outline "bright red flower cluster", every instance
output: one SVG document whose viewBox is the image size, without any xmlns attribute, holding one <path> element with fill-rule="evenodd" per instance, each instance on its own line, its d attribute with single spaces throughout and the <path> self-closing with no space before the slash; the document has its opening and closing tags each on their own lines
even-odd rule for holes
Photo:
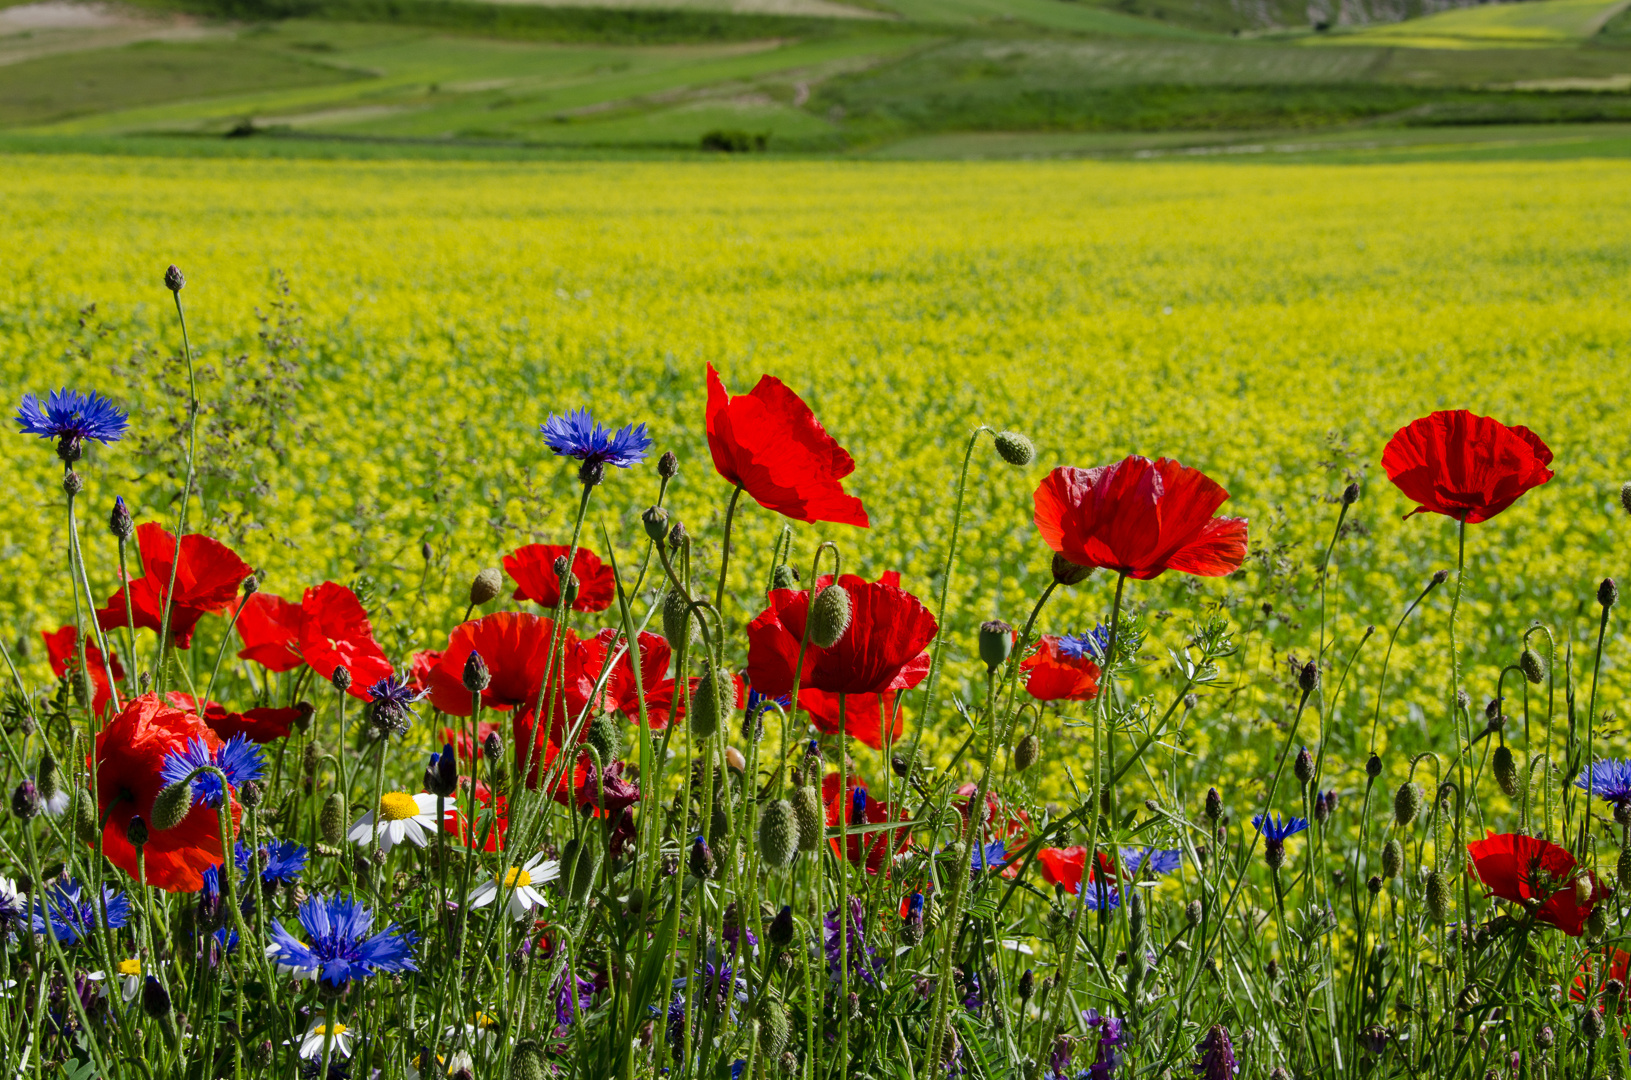
<svg viewBox="0 0 1631 1080">
<path fill-rule="evenodd" d="M 875 825 L 907 820 L 906 811 L 892 808 L 889 803 L 871 799 L 865 780 L 851 774 L 840 798 L 840 775 L 833 771 L 823 778 L 822 793 L 826 808 L 826 822 L 829 827 L 836 827 L 841 813 L 847 826 Z M 910 840 L 910 830 L 904 826 L 848 835 L 844 855 L 852 865 L 864 865 L 867 873 L 875 875 L 886 871 L 886 864 L 907 847 Z M 863 812 L 859 820 L 854 813 L 857 791 L 865 793 Z M 840 854 L 839 841 L 833 838 L 829 844 L 835 856 Z"/>
<path fill-rule="evenodd" d="M 517 584 L 511 598 L 530 600 L 553 613 L 560 601 L 559 579 L 554 568 L 555 561 L 566 556 L 571 549 L 566 545 L 528 544 L 503 557 L 503 568 Z M 589 613 L 605 611 L 615 598 L 615 576 L 611 567 L 603 563 L 596 554 L 583 547 L 578 547 L 570 570 L 578 580 L 578 591 L 571 610 Z"/>
<path fill-rule="evenodd" d="M 241 585 L 254 571 L 228 547 L 202 534 L 188 534 L 181 537 L 180 558 L 176 560 L 176 538 L 156 522 L 139 525 L 135 531 L 143 574 L 127 583 L 96 614 L 103 630 L 129 625 L 126 609 L 127 594 L 135 626 L 160 631 L 173 571 L 174 591 L 170 614 L 170 632 L 175 648 L 188 649 L 196 626 L 204 615 L 229 611 Z"/>
<path fill-rule="evenodd" d="M 638 637 L 640 653 L 640 686 L 637 692 L 632 657 L 626 649 L 621 652 L 611 670 L 606 686 L 605 707 L 620 714 L 631 722 L 639 723 L 639 708 L 643 695 L 648 723 L 652 730 L 664 730 L 672 720 L 683 719 L 686 695 L 678 693 L 678 681 L 668 674 L 672 650 L 661 635 L 643 632 Z M 604 662 L 607 650 L 614 647 L 619 638 L 618 633 L 608 627 L 588 642 L 591 672 L 598 671 Z M 740 676 L 732 673 L 734 708 L 741 708 L 745 702 L 745 687 Z M 688 677 L 688 694 L 695 692 L 701 677 Z"/>
<path fill-rule="evenodd" d="M 1097 696 L 1100 668 L 1094 661 L 1082 655 L 1070 655 L 1060 650 L 1060 637 L 1050 634 L 1041 639 L 1034 653 L 1021 662 L 1021 670 L 1028 673 L 1026 685 L 1027 692 L 1038 701 L 1048 702 L 1064 700 L 1089 701 Z"/>
<path fill-rule="evenodd" d="M 1439 411 L 1410 423 L 1392 436 L 1383 453 L 1382 464 L 1392 482 L 1419 507 L 1405 516 L 1423 512 L 1439 513 L 1469 524 L 1481 523 L 1504 511 L 1526 492 L 1549 481 L 1555 475 L 1548 467 L 1554 455 L 1542 440 L 1524 426 L 1509 427 L 1489 417 L 1478 416 L 1466 410 Z"/>
<path fill-rule="evenodd" d="M 1579 937 L 1594 906 L 1607 896 L 1607 890 L 1591 870 L 1579 870 L 1574 855 L 1563 847 L 1525 834 L 1496 834 L 1492 832 L 1485 839 L 1467 844 L 1477 873 L 1492 895 L 1532 911 L 1536 922 L 1557 927 L 1570 936 Z"/>
<path fill-rule="evenodd" d="M 263 744 L 289 736 L 293 727 L 309 710 L 309 706 L 299 705 L 292 707 L 256 707 L 240 713 L 228 711 L 225 706 L 215 702 L 206 702 L 204 709 L 200 712 L 192 695 L 179 692 L 169 692 L 165 698 L 172 707 L 199 715 L 205 723 L 224 742 L 239 734 L 256 743 Z"/>
<path fill-rule="evenodd" d="M 351 589 L 333 582 L 326 582 L 305 591 L 299 604 L 259 591 L 246 598 L 238 615 L 236 629 L 245 647 L 236 654 L 241 658 L 254 661 L 274 672 L 289 671 L 305 663 L 321 678 L 330 679 L 336 669 L 344 668 L 351 677 L 349 694 L 366 700 L 369 687 L 395 670 L 375 638 L 365 609 Z"/>
</svg>

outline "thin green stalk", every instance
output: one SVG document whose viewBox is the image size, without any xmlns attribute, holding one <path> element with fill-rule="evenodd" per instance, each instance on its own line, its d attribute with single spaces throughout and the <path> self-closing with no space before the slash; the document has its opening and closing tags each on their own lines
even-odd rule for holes
<svg viewBox="0 0 1631 1080">
<path fill-rule="evenodd" d="M 175 543 L 160 623 L 158 655 L 154 676 L 156 689 L 162 694 L 167 686 L 165 658 L 171 645 L 170 628 L 175 587 L 195 474 L 197 418 L 200 409 L 196 385 L 196 378 L 179 287 L 172 292 L 182 335 L 189 387 L 188 425 L 189 431 L 185 478 L 176 530 Z"/>
</svg>

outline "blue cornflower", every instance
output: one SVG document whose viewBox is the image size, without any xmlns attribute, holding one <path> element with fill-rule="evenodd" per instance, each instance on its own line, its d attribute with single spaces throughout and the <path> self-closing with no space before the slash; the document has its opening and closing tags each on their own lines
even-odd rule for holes
<svg viewBox="0 0 1631 1080">
<path fill-rule="evenodd" d="M 791 709 L 791 697 L 785 694 L 775 697 L 760 694 L 757 690 L 750 687 L 748 693 L 746 705 L 746 712 L 750 715 L 768 709 L 772 703 L 781 707 L 782 710 L 787 711 Z"/>
<path fill-rule="evenodd" d="M 1098 1029 L 1099 1041 L 1096 1059 L 1086 1075 L 1093 1080 L 1106 1080 L 1113 1076 L 1121 1063 L 1120 1049 L 1124 1042 L 1123 1022 L 1118 1018 L 1100 1014 L 1092 1008 L 1083 1011 L 1083 1018 L 1089 1029 Z"/>
<path fill-rule="evenodd" d="M 84 439 L 94 439 L 105 444 L 119 440 L 128 425 L 128 414 L 121 411 L 108 399 L 95 393 L 84 394 L 64 388 L 50 393 L 44 407 L 33 393 L 23 394 L 16 419 L 20 433 L 58 439 L 58 456 L 70 463 L 80 458 Z"/>
<path fill-rule="evenodd" d="M 1271 869 L 1277 869 L 1283 864 L 1285 857 L 1285 840 L 1289 837 L 1308 829 L 1308 822 L 1304 819 L 1292 816 L 1283 820 L 1278 815 L 1258 814 L 1253 817 L 1252 822 L 1265 839 L 1265 857 Z"/>
<path fill-rule="evenodd" d="M 1182 854 L 1180 849 L 1156 849 L 1151 846 L 1141 849 L 1123 848 L 1120 853 L 1121 861 L 1128 874 L 1136 876 L 1140 867 L 1144 865 L 1151 876 L 1157 876 L 1176 871 L 1182 865 Z"/>
<path fill-rule="evenodd" d="M 46 892 L 44 906 L 36 901 L 32 924 L 35 933 L 44 933 L 48 923 L 53 934 L 58 940 L 70 945 L 76 944 L 99 925 L 99 907 L 105 905 L 108 929 L 126 926 L 130 909 L 128 897 L 104 885 L 101 906 L 85 896 L 85 887 L 74 878 L 68 878 L 50 887 Z"/>
<path fill-rule="evenodd" d="M 622 468 L 628 468 L 644 460 L 654 441 L 646 433 L 646 424 L 628 425 L 613 433 L 610 429 L 596 425 L 587 409 L 568 410 L 564 416 L 551 415 L 540 429 L 546 444 L 559 455 L 576 458 L 587 464 L 612 464 Z"/>
<path fill-rule="evenodd" d="M 298 882 L 307 862 L 308 850 L 294 841 L 272 840 L 261 847 L 266 862 L 259 872 L 262 883 L 269 886 L 278 884 L 293 885 Z M 255 849 L 240 840 L 235 844 L 234 861 L 241 881 L 254 873 Z M 202 890 L 209 899 L 215 899 L 219 894 L 219 865 L 205 868 L 202 874 L 204 884 Z"/>
<path fill-rule="evenodd" d="M 976 845 L 971 854 L 971 867 L 974 872 L 989 869 L 999 869 L 1006 865 L 1005 841 L 998 840 L 983 846 Z"/>
<path fill-rule="evenodd" d="M 1077 658 L 1085 658 L 1102 661 L 1109 645 L 1110 633 L 1109 628 L 1101 624 L 1090 631 L 1080 635 L 1063 635 L 1058 639 L 1057 650 L 1061 655 Z"/>
<path fill-rule="evenodd" d="M 1631 761 L 1599 759 L 1577 777 L 1575 783 L 1578 788 L 1618 806 L 1631 806 Z"/>
<path fill-rule="evenodd" d="M 730 1064 L 730 1080 L 740 1080 L 745 1070 L 747 1064 L 745 1059 L 737 1059 Z"/>
<path fill-rule="evenodd" d="M 260 747 L 239 733 L 212 752 L 202 737 L 194 737 L 189 740 L 185 749 L 168 753 L 161 766 L 160 775 L 166 786 L 185 780 L 194 769 L 211 765 L 221 771 L 234 790 L 249 781 L 259 780 L 264 773 L 264 761 Z M 194 800 L 212 808 L 219 808 L 224 797 L 219 777 L 206 773 L 194 777 L 192 784 Z"/>
<path fill-rule="evenodd" d="M 413 714 L 412 706 L 428 695 L 429 691 L 415 689 L 406 675 L 399 677 L 387 674 L 368 687 L 367 694 L 372 705 L 374 723 L 377 728 L 388 733 L 393 730 L 405 733 L 408 726 L 408 717 Z"/>
<path fill-rule="evenodd" d="M 852 793 L 852 813 L 849 820 L 851 824 L 861 823 L 866 820 L 866 811 L 868 795 L 866 788 L 856 787 Z"/>
<path fill-rule="evenodd" d="M 1096 881 L 1088 882 L 1088 891 L 1084 901 L 1084 907 L 1088 910 L 1097 912 L 1102 911 L 1113 911 L 1119 908 L 1120 902 L 1119 888 L 1108 887 Z"/>
<path fill-rule="evenodd" d="M 369 935 L 373 922 L 372 909 L 358 905 L 352 897 L 309 898 L 298 908 L 298 919 L 312 941 L 309 946 L 294 938 L 275 918 L 269 927 L 272 944 L 267 953 L 275 958 L 280 969 L 303 979 L 320 978 L 334 988 L 346 985 L 351 979 L 365 977 L 376 972 L 418 971 L 412 952 L 417 936 L 393 923 L 377 934 Z"/>
</svg>

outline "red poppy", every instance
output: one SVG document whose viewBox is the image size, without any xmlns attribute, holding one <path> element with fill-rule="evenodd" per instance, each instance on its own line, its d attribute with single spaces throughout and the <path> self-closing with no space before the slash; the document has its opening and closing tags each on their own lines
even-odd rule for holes
<svg viewBox="0 0 1631 1080">
<path fill-rule="evenodd" d="M 188 649 L 197 622 L 205 615 L 230 610 L 243 581 L 254 571 L 228 547 L 199 533 L 182 536 L 179 563 L 175 562 L 176 538 L 157 523 L 147 522 L 137 527 L 136 534 L 143 573 L 113 595 L 104 608 L 97 610 L 98 623 L 105 629 L 127 626 L 126 595 L 128 591 L 135 626 L 160 631 L 173 566 L 176 587 L 170 610 L 170 630 L 175 648 Z"/>
<path fill-rule="evenodd" d="M 200 715 L 208 727 L 223 741 L 241 734 L 251 741 L 264 744 L 289 735 L 294 725 L 311 707 L 305 704 L 287 708 L 273 707 L 258 707 L 239 713 L 229 712 L 221 703 L 207 702 L 202 713 L 198 711 L 194 697 L 180 692 L 169 692 L 165 698 L 172 707 Z"/>
<path fill-rule="evenodd" d="M 1511 427 L 1465 410 L 1439 411 L 1413 422 L 1396 432 L 1383 451 L 1382 464 L 1391 481 L 1419 507 L 1405 516 L 1429 510 L 1471 524 L 1486 521 L 1512 505 L 1525 492 L 1549 481 L 1555 474 L 1547 467 L 1554 457 L 1543 441 L 1524 426 Z"/>
<path fill-rule="evenodd" d="M 468 727 L 443 727 L 443 743 L 454 747 L 457 760 L 468 762 L 472 757 L 472 751 L 475 759 L 481 759 L 485 756 L 484 743 L 489 734 L 503 731 L 502 725 L 496 721 L 478 720 L 474 746 L 472 746 L 471 734 Z"/>
<path fill-rule="evenodd" d="M 473 836 L 468 820 L 463 811 L 467 803 L 449 796 L 444 821 L 444 830 L 468 846 L 473 843 L 474 835 L 482 835 L 484 839 L 481 850 L 489 852 L 503 851 L 507 837 L 508 821 L 508 799 L 499 793 L 496 797 L 496 810 L 490 826 L 485 819 L 485 815 L 478 812 L 477 831 Z M 474 788 L 475 799 L 481 807 L 495 807 L 495 796 L 486 784 L 476 781 Z"/>
<path fill-rule="evenodd" d="M 765 374 L 750 393 L 732 398 L 727 392 L 712 365 L 707 366 L 706 432 L 715 468 L 725 480 L 741 487 L 763 507 L 805 523 L 822 521 L 868 527 L 869 520 L 861 500 L 844 492 L 842 482 L 855 468 L 852 458 L 824 429 L 803 400 L 776 378 Z"/>
<path fill-rule="evenodd" d="M 106 660 L 94 641 L 86 641 L 86 663 L 93 689 L 92 712 L 100 716 L 112 700 L 112 682 L 124 680 L 125 674 L 116 652 L 112 659 L 111 676 Z M 60 679 L 70 670 L 78 667 L 77 632 L 75 626 L 66 626 L 53 633 L 42 633 L 53 675 Z"/>
<path fill-rule="evenodd" d="M 826 822 L 829 827 L 837 827 L 841 809 L 846 823 L 851 827 L 909 820 L 906 811 L 893 809 L 889 803 L 871 799 L 864 779 L 850 774 L 842 799 L 839 794 L 840 776 L 836 771 L 823 777 L 822 791 L 826 809 Z M 885 869 L 884 863 L 906 848 L 910 841 L 910 830 L 904 827 L 848 835 L 847 840 L 847 858 L 853 865 L 864 865 L 868 873 L 876 875 Z M 854 812 L 857 791 L 863 792 L 864 803 L 860 821 Z M 835 856 L 840 852 L 837 838 L 828 842 Z"/>
<path fill-rule="evenodd" d="M 429 677 L 432 670 L 438 666 L 443 654 L 442 650 L 420 650 L 410 655 L 407 679 L 409 684 L 415 691 L 426 691 L 430 689 Z"/>
<path fill-rule="evenodd" d="M 884 718 L 888 717 L 891 723 L 890 742 L 899 741 L 903 730 L 902 719 L 896 707 L 896 692 L 891 690 L 880 694 L 849 694 L 845 696 L 844 725 L 848 735 L 861 741 L 875 749 L 882 749 Z M 837 734 L 839 730 L 838 717 L 838 695 L 817 689 L 800 687 L 799 707 L 807 713 L 812 724 L 823 734 Z"/>
<path fill-rule="evenodd" d="M 190 740 L 201 738 L 211 751 L 220 747 L 221 739 L 194 713 L 166 706 L 154 693 L 132 699 L 96 738 L 94 754 L 86 764 L 96 770 L 99 820 L 105 821 L 102 846 L 109 860 L 134 879 L 139 874 L 135 851 L 125 835 L 130 818 L 140 815 L 151 826 L 144 852 L 146 882 L 171 892 L 195 892 L 203 886 L 202 870 L 221 864 L 223 847 L 217 810 L 196 802 L 178 825 L 165 831 L 151 828 L 154 801 L 164 784 L 159 772 L 168 753 L 184 750 Z M 234 827 L 241 812 L 235 800 L 230 802 Z"/>
<path fill-rule="evenodd" d="M 302 601 L 300 648 L 303 659 L 321 677 L 329 679 L 337 668 L 344 667 L 351 676 L 350 695 L 367 700 L 368 689 L 380 679 L 393 674 L 393 667 L 376 641 L 366 611 L 351 589 L 332 582 L 325 582 L 319 586 L 305 590 Z"/>
<path fill-rule="evenodd" d="M 1065 848 L 1042 848 L 1037 854 L 1037 860 L 1041 864 L 1043 877 L 1049 884 L 1062 885 L 1073 895 L 1078 892 L 1086 862 L 1087 849 L 1082 846 L 1072 846 Z"/>
<path fill-rule="evenodd" d="M 1152 579 L 1169 569 L 1200 576 L 1224 576 L 1238 569 L 1247 552 L 1247 520 L 1211 516 L 1229 497 L 1228 492 L 1198 470 L 1187 468 L 1173 460 L 1131 456 L 1118 463 L 1089 469 L 1060 467 L 1044 478 L 1034 495 L 1035 523 L 1045 543 L 1065 559 L 1080 566 L 1106 568 L 1139 580 Z"/>
<path fill-rule="evenodd" d="M 463 683 L 463 672 L 472 650 L 480 655 L 489 672 L 490 682 L 482 692 L 483 707 L 507 712 L 519 706 L 535 707 L 545 677 L 554 623 L 548 617 L 516 612 L 496 612 L 456 626 L 436 665 L 424 675 L 434 705 L 448 714 L 467 717 L 472 711 L 472 696 Z M 570 629 L 564 630 L 565 695 L 557 691 L 557 724 L 569 716 L 574 719 L 587 702 L 600 669 L 582 642 Z"/>
<path fill-rule="evenodd" d="M 641 683 L 649 726 L 653 730 L 664 730 L 671 721 L 684 715 L 685 696 L 676 696 L 677 680 L 667 675 L 672 650 L 660 635 L 643 632 L 639 636 L 641 659 Z M 605 704 L 608 710 L 619 713 L 631 722 L 638 723 L 641 695 L 636 690 L 632 659 L 625 648 L 612 668 L 606 686 Z M 620 636 L 608 627 L 586 643 L 588 667 L 597 673 L 604 660 L 605 652 Z M 741 708 L 745 703 L 746 688 L 740 676 L 733 673 L 734 708 Z M 689 692 L 694 693 L 700 680 L 697 675 L 688 678 Z"/>
<path fill-rule="evenodd" d="M 1537 922 L 1556 926 L 1570 936 L 1581 936 L 1585 921 L 1596 904 L 1608 894 L 1591 870 L 1578 871 L 1575 857 L 1567 849 L 1538 838 L 1520 834 L 1496 834 L 1492 832 L 1484 840 L 1467 844 L 1476 870 L 1491 895 L 1532 910 Z"/>
<path fill-rule="evenodd" d="M 1619 948 L 1613 948 L 1611 957 L 1609 947 L 1604 946 L 1600 952 L 1589 953 L 1582 959 L 1579 970 L 1571 988 L 1571 1000 L 1582 1002 L 1596 1000 L 1608 980 L 1617 980 L 1622 984 L 1626 983 L 1631 965 L 1631 955 Z M 1624 1010 L 1623 995 L 1619 1003 L 1620 1011 Z"/>
<path fill-rule="evenodd" d="M 304 616 L 302 605 L 262 591 L 246 597 L 237 618 L 236 630 L 245 647 L 236 654 L 239 658 L 253 661 L 273 672 L 289 671 L 305 663 L 300 651 L 300 638 Z"/>
<path fill-rule="evenodd" d="M 551 612 L 560 602 L 559 580 L 554 568 L 555 559 L 565 557 L 570 549 L 567 545 L 530 544 L 524 546 L 502 558 L 503 568 L 518 584 L 511 598 L 531 600 Z M 578 580 L 578 593 L 571 610 L 593 613 L 606 610 L 615 598 L 615 578 L 612 569 L 586 548 L 578 547 L 571 570 Z"/>
<path fill-rule="evenodd" d="M 1020 663 L 1021 670 L 1029 672 L 1026 684 L 1027 692 L 1035 699 L 1045 702 L 1065 700 L 1088 701 L 1097 697 L 1100 667 L 1085 655 L 1072 655 L 1059 649 L 1059 636 L 1049 635 L 1042 637 L 1035 652 Z"/>
<path fill-rule="evenodd" d="M 913 596 L 898 587 L 898 574 L 891 573 L 873 584 L 853 575 L 843 575 L 837 583 L 849 593 L 852 618 L 848 629 L 831 650 L 808 644 L 804 649 L 801 687 L 830 694 L 880 695 L 916 686 L 928 673 L 930 658 L 924 650 L 939 629 L 932 614 Z M 769 607 L 749 624 L 748 679 L 763 696 L 776 697 L 790 693 L 804 633 L 810 595 L 808 591 L 774 590 L 769 595 Z M 867 726 L 858 715 L 855 733 L 876 748 L 881 742 L 879 729 L 866 732 Z M 815 584 L 819 590 L 832 582 L 825 576 Z M 800 705 L 807 704 L 801 688 Z"/>
</svg>

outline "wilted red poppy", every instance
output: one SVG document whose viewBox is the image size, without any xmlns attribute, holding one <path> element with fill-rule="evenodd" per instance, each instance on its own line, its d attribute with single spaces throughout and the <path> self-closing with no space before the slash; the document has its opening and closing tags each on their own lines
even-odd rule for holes
<svg viewBox="0 0 1631 1080">
<path fill-rule="evenodd" d="M 112 700 L 112 682 L 124 680 L 125 674 L 116 652 L 111 662 L 111 682 L 108 665 L 101 651 L 93 641 L 86 641 L 86 663 L 93 689 L 92 712 L 100 716 Z M 60 679 L 70 670 L 78 667 L 77 632 L 75 626 L 65 626 L 53 633 L 42 633 L 53 675 Z"/>
<path fill-rule="evenodd" d="M 1170 570 L 1201 576 L 1224 576 L 1238 569 L 1247 552 L 1248 527 L 1245 518 L 1213 518 L 1213 514 L 1229 497 L 1228 492 L 1201 472 L 1165 458 L 1154 461 L 1133 455 L 1117 463 L 1089 469 L 1058 467 L 1043 480 L 1034 494 L 1034 521 L 1045 543 L 1063 558 L 1079 566 L 1105 568 L 1143 581 Z"/>
<path fill-rule="evenodd" d="M 1462 410 L 1436 412 L 1414 421 L 1394 434 L 1384 450 L 1382 464 L 1392 482 L 1419 507 L 1405 516 L 1429 510 L 1471 524 L 1483 522 L 1505 510 L 1527 491 L 1549 481 L 1555 475 L 1548 467 L 1554 455 L 1541 439 L 1524 426 L 1509 427 L 1493 419 Z"/>
<path fill-rule="evenodd" d="M 1083 846 L 1073 846 L 1065 848 L 1042 848 L 1037 854 L 1037 860 L 1041 864 L 1043 877 L 1050 884 L 1064 886 L 1068 892 L 1074 895 L 1078 892 L 1086 862 L 1087 849 Z"/>
<path fill-rule="evenodd" d="M 685 697 L 676 695 L 677 681 L 667 674 L 672 653 L 665 639 L 659 635 L 643 632 L 639 636 L 641 659 L 641 682 L 648 723 L 652 730 L 664 730 L 675 718 L 683 718 Z M 636 691 L 632 659 L 625 648 L 611 669 L 606 686 L 605 705 L 607 709 L 619 713 L 631 722 L 638 723 L 641 694 Z M 604 662 L 605 650 L 613 647 L 620 635 L 609 627 L 587 642 L 587 669 L 596 673 Z M 732 673 L 735 708 L 741 708 L 745 700 L 745 686 L 740 676 Z M 693 694 L 700 680 L 697 675 L 687 678 L 690 690 Z"/>
<path fill-rule="evenodd" d="M 565 557 L 570 549 L 567 545 L 530 544 L 520 548 L 502 558 L 504 570 L 518 583 L 511 598 L 530 600 L 552 612 L 560 602 L 559 580 L 553 567 L 556 559 Z M 578 579 L 578 593 L 571 610 L 593 613 L 606 610 L 615 598 L 615 577 L 610 566 L 603 563 L 596 554 L 580 546 L 574 557 L 572 572 Z"/>
<path fill-rule="evenodd" d="M 174 564 L 175 591 L 170 614 L 170 631 L 175 648 L 188 649 L 196 624 L 204 615 L 230 610 L 240 585 L 254 571 L 228 547 L 199 533 L 182 536 L 179 562 L 175 561 L 176 538 L 157 523 L 147 522 L 137 527 L 136 534 L 143 573 L 113 595 L 104 608 L 97 610 L 98 623 L 104 630 L 127 625 L 126 595 L 128 591 L 135 626 L 160 631 Z"/>
<path fill-rule="evenodd" d="M 1496 834 L 1492 832 L 1485 839 L 1467 844 L 1477 872 L 1492 895 L 1533 911 L 1536 922 L 1555 926 L 1570 936 L 1581 936 L 1585 921 L 1596 904 L 1608 894 L 1591 870 L 1578 871 L 1575 857 L 1567 849 L 1538 838 L 1520 834 Z"/>
<path fill-rule="evenodd" d="M 1049 634 L 1041 639 L 1034 653 L 1021 662 L 1020 669 L 1028 673 L 1026 690 L 1035 699 L 1045 702 L 1065 700 L 1088 701 L 1097 696 L 1100 667 L 1081 652 L 1072 652 L 1069 646 L 1061 647 L 1062 638 Z"/>
<path fill-rule="evenodd" d="M 236 654 L 239 658 L 253 661 L 273 672 L 289 671 L 305 663 L 300 651 L 300 638 L 304 616 L 302 605 L 271 594 L 258 591 L 246 597 L 237 616 L 236 630 L 245 647 Z"/>
<path fill-rule="evenodd" d="M 839 792 L 840 776 L 836 771 L 823 777 L 822 791 L 826 809 L 826 822 L 829 827 L 837 827 L 841 810 L 847 826 L 873 825 L 909 819 L 904 810 L 897 811 L 886 802 L 873 800 L 863 779 L 850 774 L 842 799 Z M 871 832 L 851 834 L 847 838 L 847 859 L 856 866 L 864 864 L 868 873 L 876 875 L 885 869 L 885 864 L 910 844 L 910 831 L 905 826 Z M 835 856 L 840 852 L 837 838 L 828 842 Z M 857 803 L 862 803 L 860 815 L 855 812 Z"/>
<path fill-rule="evenodd" d="M 230 712 L 220 703 L 207 702 L 202 713 L 198 710 L 193 696 L 179 692 L 169 692 L 165 698 L 172 707 L 197 714 L 223 742 L 239 734 L 253 742 L 264 744 L 289 735 L 293 726 L 310 708 L 309 704 L 290 707 L 256 707 L 240 713 Z"/>
<path fill-rule="evenodd" d="M 322 678 L 329 679 L 337 668 L 344 667 L 352 678 L 348 691 L 353 696 L 367 700 L 369 688 L 380 679 L 393 674 L 393 667 L 374 637 L 367 613 L 351 589 L 332 582 L 325 582 L 319 586 L 307 589 L 303 595 L 300 646 L 303 659 Z"/>
<path fill-rule="evenodd" d="M 927 674 L 931 659 L 924 650 L 938 632 L 934 616 L 913 596 L 898 587 L 898 575 L 890 574 L 878 582 L 867 582 L 853 575 L 842 575 L 837 584 L 850 594 L 852 622 L 840 640 L 828 650 L 809 643 L 804 650 L 801 687 L 830 693 L 879 695 L 916 686 Z M 769 607 L 749 624 L 748 679 L 759 693 L 774 698 L 791 692 L 811 595 L 808 591 L 774 590 L 769 597 Z M 832 580 L 824 576 L 815 584 L 818 591 Z"/>
<path fill-rule="evenodd" d="M 132 699 L 96 737 L 94 755 L 87 758 L 87 766 L 96 769 L 99 820 L 104 821 L 103 848 L 109 860 L 134 879 L 139 874 L 135 851 L 125 835 L 131 818 L 138 815 L 151 826 L 144 850 L 146 882 L 171 892 L 193 892 L 203 887 L 202 870 L 221 864 L 223 848 L 217 810 L 197 801 L 178 825 L 165 831 L 151 827 L 154 800 L 164 785 L 160 770 L 168 753 L 184 751 L 190 740 L 201 739 L 212 752 L 221 746 L 221 740 L 201 719 L 189 711 L 168 707 L 153 693 Z M 235 800 L 230 801 L 234 827 L 241 812 Z"/>
<path fill-rule="evenodd" d="M 813 522 L 823 521 L 867 527 L 870 523 L 861 500 L 845 493 L 841 482 L 855 470 L 852 458 L 824 429 L 803 400 L 774 376 L 764 375 L 750 393 L 732 398 L 727 392 L 712 365 L 707 365 L 708 395 L 705 426 L 715 469 L 729 482 L 739 486 L 764 507 L 798 521 Z"/>
</svg>

